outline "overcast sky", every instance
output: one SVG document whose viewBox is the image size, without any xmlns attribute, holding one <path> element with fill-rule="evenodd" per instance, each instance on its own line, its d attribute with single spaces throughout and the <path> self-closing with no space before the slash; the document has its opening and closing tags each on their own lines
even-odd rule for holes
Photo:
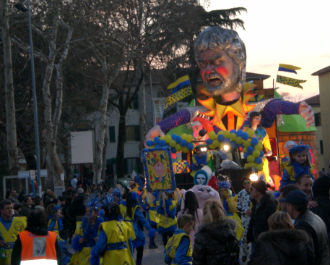
<svg viewBox="0 0 330 265">
<path fill-rule="evenodd" d="M 297 98 L 307 98 L 319 93 L 318 86 L 318 78 L 310 74 L 330 65 L 330 0 L 315 0 L 311 1 L 305 0 L 229 0 L 223 1 L 215 0 L 211 0 L 208 10 L 219 9 L 225 9 L 235 7 L 245 7 L 248 11 L 238 16 L 245 22 L 245 30 L 241 29 L 237 29 L 240 36 L 245 43 L 247 51 L 247 71 L 271 75 L 271 77 L 264 82 L 264 88 L 272 87 L 273 81 L 276 77 L 279 63 L 291 64 L 302 68 L 297 75 L 284 72 L 280 72 L 281 75 L 306 80 L 302 85 L 305 89 L 301 89 L 279 84 L 279 92 L 290 92 L 291 95 L 297 95 Z"/>
</svg>

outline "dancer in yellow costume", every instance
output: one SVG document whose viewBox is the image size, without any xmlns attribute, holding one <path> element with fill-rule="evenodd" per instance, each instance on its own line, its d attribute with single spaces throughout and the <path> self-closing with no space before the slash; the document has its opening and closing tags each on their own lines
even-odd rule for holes
<svg viewBox="0 0 330 265">
<path fill-rule="evenodd" d="M 245 132 L 249 128 L 251 128 L 254 132 L 254 137 L 258 138 L 259 142 L 260 140 L 262 141 L 264 156 L 262 159 L 263 167 L 263 173 L 265 182 L 268 183 L 273 184 L 273 182 L 270 176 L 269 171 L 269 166 L 268 161 L 266 157 L 272 155 L 272 151 L 270 142 L 269 137 L 265 129 L 260 125 L 261 123 L 262 117 L 260 112 L 258 112 L 252 111 L 249 116 L 250 120 L 250 126 L 244 128 Z"/>
<path fill-rule="evenodd" d="M 81 222 L 78 220 L 76 227 L 76 234 L 73 239 L 72 246 L 76 253 L 72 257 L 70 263 L 71 265 L 78 264 L 80 265 L 89 264 L 90 253 L 92 248 L 96 242 L 100 225 L 104 220 L 98 216 L 99 208 L 98 206 L 92 206 L 87 209 L 86 214 L 83 218 Z"/>
<path fill-rule="evenodd" d="M 103 260 L 102 264 L 106 265 L 111 264 L 117 264 L 134 265 L 135 263 L 133 257 L 133 247 L 132 242 L 135 237 L 134 230 L 125 222 L 121 220 L 120 210 L 118 204 L 112 203 L 109 208 L 105 210 L 106 217 L 109 221 L 101 223 L 100 230 L 98 240 L 96 244 L 91 251 L 91 255 L 90 264 L 94 265 L 98 265 L 100 264 L 99 260 L 100 256 L 103 256 Z"/>
<path fill-rule="evenodd" d="M 3 200 L 0 205 L 1 214 L 0 221 L 0 248 L 4 248 L 4 257 L 0 257 L 0 265 L 11 265 L 11 256 L 14 244 L 17 238 L 18 234 L 24 230 L 26 226 L 26 217 L 19 217 L 13 216 L 14 211 L 13 210 L 13 203 L 9 200 Z"/>
<path fill-rule="evenodd" d="M 240 217 L 238 216 L 237 201 L 237 197 L 233 196 L 232 192 L 230 188 L 231 184 L 229 180 L 226 176 L 222 177 L 225 178 L 218 182 L 219 192 L 224 211 L 227 217 L 236 221 L 237 226 L 236 227 L 236 237 L 239 241 L 242 238 L 244 231 Z"/>
</svg>

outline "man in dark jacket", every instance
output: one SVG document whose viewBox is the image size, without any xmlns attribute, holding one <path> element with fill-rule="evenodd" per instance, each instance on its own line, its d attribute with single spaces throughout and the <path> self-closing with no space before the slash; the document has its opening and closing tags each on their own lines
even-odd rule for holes
<svg viewBox="0 0 330 265">
<path fill-rule="evenodd" d="M 285 264 L 296 265 L 308 265 L 313 264 L 314 258 L 313 247 L 308 236 L 306 232 L 298 229 L 282 229 L 278 230 L 274 230 L 261 233 L 256 242 L 256 246 L 255 248 L 254 255 L 248 265 L 258 265 L 262 264 L 273 265 Z"/>
<path fill-rule="evenodd" d="M 309 236 L 313 242 L 314 247 L 315 259 L 314 264 L 329 264 L 329 246 L 326 225 L 320 217 L 313 213 L 307 208 L 308 204 L 308 200 L 307 195 L 303 192 L 299 190 L 295 190 L 290 192 L 287 196 L 285 200 L 287 203 L 287 210 L 292 219 L 296 219 L 294 225 L 296 229 L 300 229 L 306 231 Z"/>
<path fill-rule="evenodd" d="M 315 180 L 312 188 L 313 192 L 314 199 L 317 203 L 316 207 L 311 208 L 311 211 L 321 217 L 322 219 L 325 223 L 327 228 L 328 234 L 329 236 L 330 230 L 330 200 L 329 196 L 330 182 L 330 178 L 327 176 L 322 176 Z"/>
<path fill-rule="evenodd" d="M 271 194 L 266 192 L 267 190 L 267 185 L 264 181 L 260 180 L 251 184 L 250 195 L 253 205 L 251 213 L 251 220 L 249 225 L 247 238 L 249 243 L 250 242 L 254 243 L 258 237 L 260 233 L 264 232 L 268 230 L 267 218 L 275 212 L 277 207 L 277 203 Z"/>
</svg>

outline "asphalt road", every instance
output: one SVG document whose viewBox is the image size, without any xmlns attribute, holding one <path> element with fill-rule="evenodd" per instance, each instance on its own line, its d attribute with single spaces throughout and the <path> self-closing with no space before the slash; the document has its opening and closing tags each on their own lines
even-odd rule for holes
<svg viewBox="0 0 330 265">
<path fill-rule="evenodd" d="M 156 245 L 159 247 L 156 249 L 149 249 L 148 247 L 149 243 L 149 239 L 147 235 L 146 236 L 146 244 L 144 250 L 143 260 L 142 261 L 142 265 L 163 265 L 167 264 L 164 261 L 164 248 L 161 240 L 161 236 L 158 234 L 156 234 Z"/>
</svg>

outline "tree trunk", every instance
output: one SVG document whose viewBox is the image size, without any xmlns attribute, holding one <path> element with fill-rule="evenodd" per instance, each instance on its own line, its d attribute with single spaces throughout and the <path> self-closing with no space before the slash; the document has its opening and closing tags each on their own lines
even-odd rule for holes
<svg viewBox="0 0 330 265">
<path fill-rule="evenodd" d="M 104 77 L 106 81 L 104 83 L 102 87 L 102 95 L 100 101 L 100 106 L 98 110 L 99 116 L 97 120 L 97 123 L 95 127 L 95 143 L 94 166 L 94 170 L 93 183 L 96 184 L 100 183 L 102 179 L 102 173 L 104 168 L 103 157 L 103 153 L 105 140 L 105 136 L 107 132 L 107 118 L 109 95 L 109 90 L 112 83 L 117 76 L 118 76 L 121 65 L 118 63 L 116 67 L 113 72 L 113 73 L 109 71 L 107 63 L 106 58 L 103 58 L 101 62 L 102 64 L 102 72 Z"/>
<path fill-rule="evenodd" d="M 48 177 L 46 183 L 47 187 L 52 188 L 55 186 L 63 186 L 63 182 L 60 177 L 64 172 L 63 167 L 57 153 L 56 136 L 56 132 L 57 130 L 54 125 L 52 115 L 52 98 L 50 88 L 53 72 L 55 66 L 56 50 L 56 40 L 58 27 L 59 23 L 57 18 L 55 16 L 53 26 L 53 30 L 49 44 L 49 52 L 48 59 L 43 80 L 42 90 L 43 94 L 44 111 L 44 115 L 46 135 L 46 142 L 47 154 L 46 161 L 48 173 Z"/>
<path fill-rule="evenodd" d="M 2 36 L 3 48 L 4 66 L 5 88 L 5 98 L 6 120 L 7 147 L 8 156 L 8 160 L 9 170 L 11 174 L 16 174 L 18 170 L 18 157 L 17 138 L 15 108 L 15 102 L 13 82 L 12 56 L 11 51 L 11 41 L 9 32 L 8 9 L 8 4 L 7 0 L 1 0 L 1 9 L 0 7 L 2 26 Z"/>
<path fill-rule="evenodd" d="M 119 178 L 124 177 L 125 171 L 125 165 L 124 148 L 126 139 L 126 111 L 120 111 L 120 115 L 118 133 L 117 155 L 116 158 L 116 167 L 117 175 Z"/>
</svg>

